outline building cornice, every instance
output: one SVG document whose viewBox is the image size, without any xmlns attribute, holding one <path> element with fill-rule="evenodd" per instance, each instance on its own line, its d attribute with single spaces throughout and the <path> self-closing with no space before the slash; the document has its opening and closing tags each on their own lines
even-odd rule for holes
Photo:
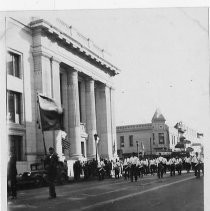
<svg viewBox="0 0 210 211">
<path fill-rule="evenodd" d="M 116 67 L 106 60 L 94 52 L 89 48 L 81 44 L 77 39 L 77 37 L 72 34 L 67 34 L 66 32 L 62 31 L 45 20 L 41 19 L 37 19 L 39 20 L 32 21 L 30 24 L 31 29 L 34 30 L 42 30 L 53 35 L 62 42 L 64 42 L 66 46 L 67 45 L 71 46 L 71 48 L 75 49 L 77 53 L 89 58 L 89 60 L 90 60 L 97 63 L 99 65 L 106 69 L 106 70 L 110 72 L 111 75 L 115 75 L 120 73 L 121 71 Z"/>
<path fill-rule="evenodd" d="M 142 124 L 130 125 L 118 126 L 116 127 L 117 131 L 121 132 L 119 131 L 132 130 L 145 130 L 152 129 L 152 124 L 150 123 L 146 124 Z"/>
</svg>

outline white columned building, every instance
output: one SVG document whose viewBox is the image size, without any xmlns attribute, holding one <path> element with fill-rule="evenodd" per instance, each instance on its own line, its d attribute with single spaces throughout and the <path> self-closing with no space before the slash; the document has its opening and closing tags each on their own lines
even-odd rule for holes
<svg viewBox="0 0 210 211">
<path fill-rule="evenodd" d="M 6 18 L 6 42 L 7 64 L 12 59 L 17 62 L 19 74 L 14 73 L 14 68 L 10 66 L 6 69 L 8 78 L 7 89 L 7 94 L 9 98 L 7 111 L 8 121 L 8 135 L 9 151 L 12 146 L 16 148 L 18 155 L 18 172 L 22 172 L 29 169 L 30 164 L 37 161 L 44 155 L 43 138 L 42 133 L 37 122 L 38 118 L 37 101 L 37 92 L 41 93 L 48 97 L 53 98 L 57 104 L 62 106 L 63 110 L 62 125 L 63 129 L 67 134 L 67 139 L 70 143 L 70 150 L 66 150 L 62 149 L 60 131 L 48 131 L 44 132 L 46 145 L 47 150 L 51 146 L 55 148 L 61 160 L 65 159 L 72 162 L 81 158 L 92 159 L 96 157 L 96 143 L 94 138 L 94 134 L 98 134 L 100 140 L 98 146 L 98 151 L 99 155 L 105 158 L 111 159 L 116 156 L 116 130 L 114 116 L 114 86 L 112 79 L 115 75 L 120 73 L 119 69 L 110 63 L 105 51 L 101 49 L 84 37 L 79 36 L 79 33 L 72 28 L 70 32 L 66 24 L 57 20 L 53 24 L 42 19 L 36 19 L 32 21 L 27 21 L 23 23 L 17 19 L 13 18 Z M 17 110 L 12 109 L 17 103 L 19 107 Z M 17 80 L 18 86 L 12 83 Z M 13 101 L 17 102 L 13 105 Z"/>
</svg>

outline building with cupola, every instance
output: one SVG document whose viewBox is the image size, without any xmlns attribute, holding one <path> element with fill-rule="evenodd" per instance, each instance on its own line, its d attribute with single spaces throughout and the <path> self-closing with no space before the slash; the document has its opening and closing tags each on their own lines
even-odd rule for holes
<svg viewBox="0 0 210 211">
<path fill-rule="evenodd" d="M 140 155 L 157 155 L 160 153 L 164 155 L 168 155 L 174 150 L 176 145 L 178 142 L 178 130 L 173 127 L 167 125 L 166 120 L 164 116 L 158 108 L 154 114 L 152 118 L 151 123 L 141 124 L 129 125 L 117 126 L 117 147 L 119 155 L 129 156 L 133 153 L 137 153 Z"/>
</svg>

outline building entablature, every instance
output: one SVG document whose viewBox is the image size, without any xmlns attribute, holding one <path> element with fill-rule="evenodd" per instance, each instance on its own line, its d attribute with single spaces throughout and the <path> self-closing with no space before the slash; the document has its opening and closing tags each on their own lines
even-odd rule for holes
<svg viewBox="0 0 210 211">
<path fill-rule="evenodd" d="M 146 130 L 151 130 L 152 128 L 152 124 L 136 124 L 138 125 L 133 125 L 117 126 L 116 130 L 117 128 L 117 132 L 133 131 Z"/>
<path fill-rule="evenodd" d="M 120 70 L 109 62 L 98 55 L 94 52 L 92 50 L 90 47 L 83 45 L 78 40 L 78 33 L 68 33 L 68 34 L 62 30 L 62 31 L 45 20 L 41 19 L 37 19 L 39 20 L 32 21 L 30 24 L 31 29 L 36 31 L 39 33 L 41 31 L 54 37 L 55 40 L 59 40 L 64 46 L 69 48 L 70 49 L 76 54 L 81 57 L 82 57 L 86 60 L 87 60 L 94 65 L 98 66 L 110 75 L 113 76 L 120 73 Z"/>
<path fill-rule="evenodd" d="M 114 87 L 111 76 L 102 70 L 100 68 L 90 64 L 85 60 L 77 57 L 73 54 L 67 50 L 63 49 L 63 48 L 58 46 L 55 42 L 49 41 L 51 40 L 40 41 L 41 37 L 37 42 L 37 38 L 33 38 L 35 39 L 34 44 L 32 51 L 32 53 L 34 57 L 39 56 L 43 56 L 53 61 L 60 63 L 60 67 L 61 66 L 65 67 L 66 70 L 72 70 L 72 68 L 76 71 L 77 71 L 82 75 L 93 78 L 93 80 L 94 80 L 106 85 L 107 87 L 114 88 Z M 41 33 L 40 35 L 37 36 L 41 36 Z"/>
</svg>

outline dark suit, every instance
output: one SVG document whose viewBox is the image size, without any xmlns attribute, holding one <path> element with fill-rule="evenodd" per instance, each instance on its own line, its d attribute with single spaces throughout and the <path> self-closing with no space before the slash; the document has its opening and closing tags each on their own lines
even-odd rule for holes
<svg viewBox="0 0 210 211">
<path fill-rule="evenodd" d="M 58 157 L 54 152 L 52 155 L 48 155 L 45 161 L 45 164 L 48 176 L 49 190 L 49 196 L 54 198 L 56 197 L 55 186 L 55 181 L 57 173 L 57 169 Z"/>
<path fill-rule="evenodd" d="M 7 173 L 8 177 L 7 179 L 9 183 L 10 181 L 10 187 L 8 187 L 9 193 L 10 195 L 11 193 L 12 197 L 16 197 L 17 196 L 16 177 L 17 173 L 16 162 L 16 158 L 15 156 L 11 156 L 9 161 L 8 163 L 8 167 L 7 171 L 8 171 Z"/>
</svg>

